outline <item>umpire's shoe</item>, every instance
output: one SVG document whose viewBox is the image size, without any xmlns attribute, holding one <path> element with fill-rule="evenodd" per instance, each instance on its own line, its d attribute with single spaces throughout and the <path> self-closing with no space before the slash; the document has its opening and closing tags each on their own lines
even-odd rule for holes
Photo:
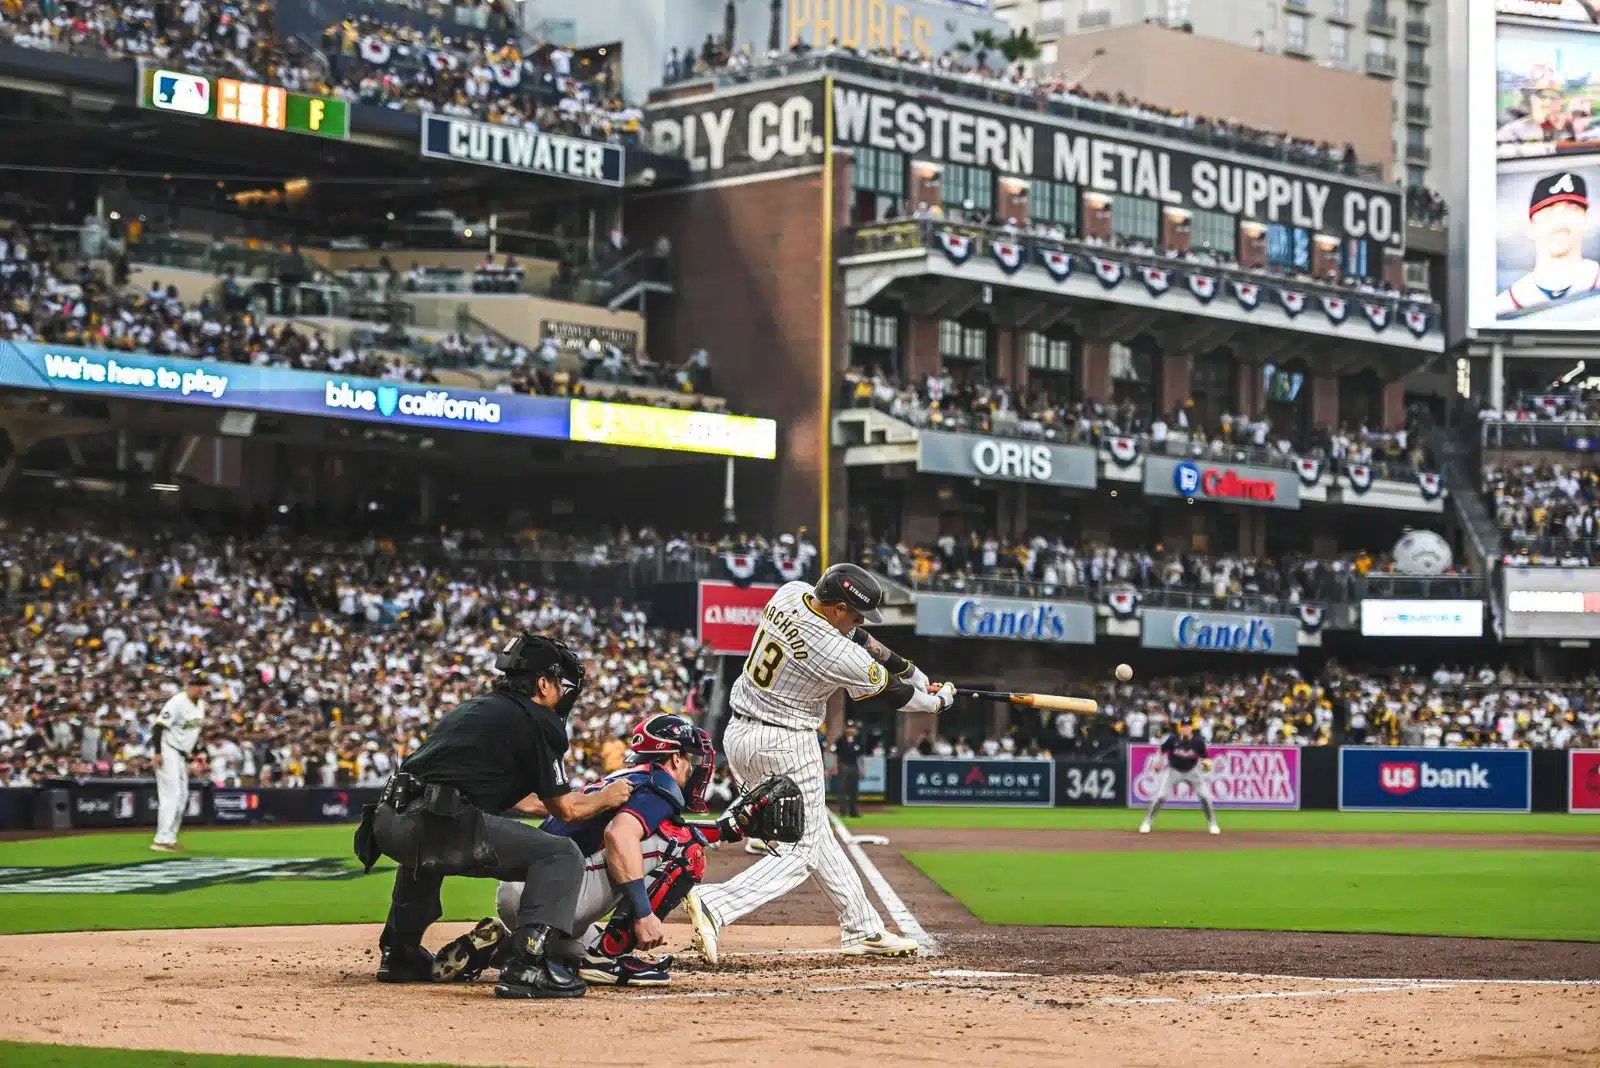
<svg viewBox="0 0 1600 1068">
<path fill-rule="evenodd" d="M 376 977 L 377 981 L 387 983 L 416 983 L 433 981 L 434 956 L 419 944 L 411 943 L 402 943 L 380 946 L 380 962 Z"/>
<path fill-rule="evenodd" d="M 567 962 L 549 957 L 545 951 L 550 929 L 537 927 L 519 930 L 512 940 L 513 950 L 510 958 L 501 969 L 495 991 L 496 998 L 519 999 L 568 998 L 583 997 L 587 986 Z"/>
<path fill-rule="evenodd" d="M 434 982 L 470 982 L 476 980 L 486 968 L 503 968 L 511 950 L 511 932 L 498 918 L 490 917 L 479 922 L 472 930 L 449 943 L 434 956 L 432 978 Z"/>
<path fill-rule="evenodd" d="M 629 985 L 642 986 L 665 986 L 671 982 L 664 962 L 670 963 L 670 957 L 652 962 L 630 954 L 613 957 L 588 952 L 580 965 L 578 975 L 589 984 L 617 986 Z"/>
</svg>

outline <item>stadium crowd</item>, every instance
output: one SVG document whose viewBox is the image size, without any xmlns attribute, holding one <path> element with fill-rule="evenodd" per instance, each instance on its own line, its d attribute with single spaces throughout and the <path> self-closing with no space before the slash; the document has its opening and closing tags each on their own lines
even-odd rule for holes
<svg viewBox="0 0 1600 1068">
<path fill-rule="evenodd" d="M 508 33 L 459 30 L 435 24 L 426 28 L 367 12 L 325 28 L 320 49 L 278 33 L 273 4 L 207 4 L 194 0 L 148 5 L 108 5 L 79 0 L 13 0 L 0 7 L 0 41 L 23 47 L 108 59 L 145 59 L 181 65 L 187 71 L 251 80 L 374 106 L 457 115 L 594 139 L 635 142 L 641 130 L 642 112 L 623 102 L 612 64 L 586 62 L 571 50 L 546 44 L 524 53 Z"/>
<path fill-rule="evenodd" d="M 863 546 L 857 556 L 863 564 L 899 582 L 940 590 L 1000 592 L 1014 586 L 1026 595 L 1099 598 L 1115 590 L 1188 594 L 1211 607 L 1237 607 L 1249 602 L 1292 605 L 1360 601 L 1369 576 L 1395 573 L 1394 561 L 1385 554 L 1374 555 L 1364 550 L 1327 559 L 1292 553 L 1278 559 L 1261 559 L 1229 553 L 1211 554 L 1173 551 L 1157 545 L 1152 549 L 1126 549 L 1096 544 L 1073 546 L 1041 535 L 1015 540 L 974 533 L 962 539 L 947 533 L 930 545 L 911 545 L 880 540 Z"/>
<path fill-rule="evenodd" d="M 1600 470 L 1592 466 L 1526 463 L 1510 465 L 1486 464 L 1483 469 L 1483 488 L 1493 517 L 1505 536 L 1513 560 L 1576 566 L 1600 565 Z"/>
<path fill-rule="evenodd" d="M 180 679 L 196 672 L 207 678 L 208 723 L 192 773 L 221 784 L 344 785 L 376 783 L 422 741 L 433 718 L 483 687 L 502 635 L 525 627 L 555 632 L 587 656 L 594 683 L 571 723 L 574 773 L 585 782 L 619 766 L 633 722 L 663 708 L 699 717 L 709 705 L 711 664 L 692 636 L 653 627 L 647 608 L 621 600 L 594 599 L 514 577 L 491 546 L 592 567 L 625 562 L 703 561 L 718 553 L 729 571 L 745 570 L 748 556 L 797 564 L 786 576 L 811 577 L 816 549 L 805 536 L 667 536 L 648 530 L 576 538 L 524 533 L 512 544 L 468 531 L 409 541 L 342 541 L 270 529 L 247 538 L 72 515 L 39 525 L 0 520 L 0 783 L 18 785 L 60 775 L 148 775 L 150 719 Z M 1337 726 L 1357 741 L 1575 746 L 1592 739 L 1600 723 L 1595 680 L 1579 685 L 1536 683 L 1503 671 L 1387 675 L 1330 670 L 1318 682 L 1288 668 L 1238 678 L 1212 673 L 1105 687 L 1104 715 L 1092 721 L 1058 717 L 1043 734 L 1019 726 L 1010 736 L 983 740 L 929 736 L 916 746 L 927 752 L 1021 755 L 1092 744 L 1095 737 L 1145 739 L 1172 715 L 1196 715 L 1208 740 L 1326 743 Z M 893 754 L 879 738 L 866 751 Z"/>
<path fill-rule="evenodd" d="M 848 407 L 873 407 L 916 426 L 1053 440 L 1071 444 L 1098 444 L 1110 436 L 1138 437 L 1147 449 L 1168 454 L 1247 459 L 1250 453 L 1280 459 L 1301 457 L 1343 462 L 1398 465 L 1412 471 L 1434 471 L 1424 421 L 1411 413 L 1404 424 L 1387 430 L 1358 426 L 1319 427 L 1285 436 L 1265 410 L 1253 416 L 1223 412 L 1208 422 L 1193 398 L 1172 411 L 1148 416 L 1129 399 L 1117 404 L 1066 400 L 1044 388 L 1020 390 L 947 368 L 908 383 L 878 367 L 852 366 L 843 374 L 842 403 Z"/>
</svg>

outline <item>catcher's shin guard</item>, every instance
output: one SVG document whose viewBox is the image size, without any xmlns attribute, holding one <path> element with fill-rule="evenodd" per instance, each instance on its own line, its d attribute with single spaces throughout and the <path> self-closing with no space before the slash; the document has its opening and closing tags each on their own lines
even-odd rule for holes
<svg viewBox="0 0 1600 1068">
<path fill-rule="evenodd" d="M 671 860 L 652 873 L 652 880 L 648 890 L 653 914 L 663 920 L 680 906 L 690 891 L 704 875 L 704 848 L 695 844 L 690 846 L 683 857 Z M 633 952 L 635 945 L 633 926 L 634 917 L 628 902 L 624 900 L 616 909 L 601 936 L 600 949 L 606 956 L 617 957 Z"/>
</svg>

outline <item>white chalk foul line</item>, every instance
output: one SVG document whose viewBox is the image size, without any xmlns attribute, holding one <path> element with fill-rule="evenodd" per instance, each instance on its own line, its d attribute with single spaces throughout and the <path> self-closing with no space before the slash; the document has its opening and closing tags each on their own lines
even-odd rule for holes
<svg viewBox="0 0 1600 1068">
<path fill-rule="evenodd" d="M 923 956 L 935 956 L 939 952 L 936 940 L 924 929 L 858 843 L 837 817 L 830 812 L 829 818 L 837 836 L 863 875 L 882 901 L 891 918 L 905 936 L 917 942 Z"/>
<path fill-rule="evenodd" d="M 1600 979 L 1522 979 L 1379 977 L 1333 977 L 1225 971 L 1206 969 L 1192 969 L 1155 973 L 1149 973 L 1166 976 L 1229 977 L 1235 978 L 1332 983 L 1395 984 L 1498 985 L 1525 986 L 1600 986 Z"/>
<path fill-rule="evenodd" d="M 689 991 L 657 994 L 605 995 L 624 999 L 645 1001 L 734 998 L 739 997 L 767 997 L 805 993 L 822 994 L 845 992 L 871 992 L 898 991 L 951 986 L 949 980 L 910 980 L 908 981 L 804 987 L 774 987 L 731 990 Z M 966 988 L 967 992 L 991 992 L 992 988 L 972 986 Z"/>
</svg>

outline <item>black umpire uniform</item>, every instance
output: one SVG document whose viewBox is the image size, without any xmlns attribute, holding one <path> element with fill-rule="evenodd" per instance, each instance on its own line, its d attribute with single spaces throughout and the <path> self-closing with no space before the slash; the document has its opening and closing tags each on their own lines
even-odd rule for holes
<svg viewBox="0 0 1600 1068">
<path fill-rule="evenodd" d="M 556 639 L 524 633 L 506 646 L 494 665 L 506 675 L 493 692 L 471 699 L 444 716 L 390 780 L 378 806 L 367 806 L 356 842 L 357 855 L 369 868 L 380 853 L 399 861 L 390 910 L 380 941 L 379 982 L 431 981 L 434 959 L 421 943 L 425 930 L 442 915 L 440 891 L 444 876 L 453 875 L 523 882 L 518 931 L 495 993 L 503 997 L 575 997 L 583 994 L 584 984 L 563 961 L 546 958 L 545 945 L 552 931 L 571 937 L 585 862 L 575 842 L 498 815 L 531 794 L 546 800 L 569 793 L 563 762 L 567 745 L 566 720 L 584 683 L 584 669 L 577 655 Z M 539 699 L 540 692 L 560 695 L 547 705 Z"/>
</svg>

